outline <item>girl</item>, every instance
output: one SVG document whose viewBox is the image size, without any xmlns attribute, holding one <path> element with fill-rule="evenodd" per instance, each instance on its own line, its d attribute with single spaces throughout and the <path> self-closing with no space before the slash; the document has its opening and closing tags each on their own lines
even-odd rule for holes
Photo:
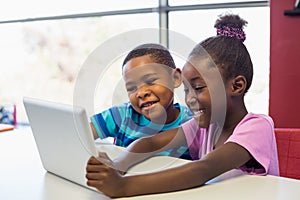
<svg viewBox="0 0 300 200">
<path fill-rule="evenodd" d="M 127 152 L 112 163 L 104 154 L 97 159 L 93 157 L 88 161 L 87 170 L 87 184 L 112 197 L 129 196 L 180 190 L 202 185 L 213 178 L 220 180 L 243 174 L 254 174 L 261 175 L 270 174 L 279 175 L 276 143 L 274 133 L 274 125 L 272 119 L 268 116 L 248 112 L 245 106 L 244 97 L 251 84 L 253 74 L 252 63 L 248 52 L 243 43 L 245 36 L 242 27 L 247 23 L 237 15 L 225 15 L 216 20 L 217 36 L 208 38 L 196 46 L 190 54 L 187 62 L 183 68 L 182 73 L 186 99 L 186 103 L 194 115 L 193 119 L 185 123 L 179 128 L 169 130 L 153 136 L 139 139 L 130 145 Z M 160 151 L 184 144 L 188 144 L 191 155 L 194 160 L 178 167 L 148 174 L 129 176 L 123 176 L 118 170 L 125 171 L 131 166 Z"/>
</svg>

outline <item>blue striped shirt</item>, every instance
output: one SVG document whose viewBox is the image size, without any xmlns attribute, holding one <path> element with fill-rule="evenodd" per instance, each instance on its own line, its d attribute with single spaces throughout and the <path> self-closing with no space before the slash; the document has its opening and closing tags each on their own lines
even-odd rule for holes
<svg viewBox="0 0 300 200">
<path fill-rule="evenodd" d="M 129 101 L 119 106 L 115 106 L 108 109 L 91 117 L 91 121 L 93 124 L 98 134 L 99 138 L 103 139 L 107 137 L 115 137 L 115 144 L 119 146 L 126 147 L 135 140 L 139 138 L 156 134 L 160 132 L 175 128 L 192 118 L 192 114 L 186 106 L 182 106 L 178 103 L 174 104 L 174 107 L 180 110 L 180 114 L 175 121 L 168 124 L 157 124 L 152 122 L 139 113 L 135 111 Z M 179 149 L 161 153 L 160 155 L 167 155 L 189 159 L 190 159 L 189 153 L 187 151 L 188 147 L 181 147 Z"/>
</svg>

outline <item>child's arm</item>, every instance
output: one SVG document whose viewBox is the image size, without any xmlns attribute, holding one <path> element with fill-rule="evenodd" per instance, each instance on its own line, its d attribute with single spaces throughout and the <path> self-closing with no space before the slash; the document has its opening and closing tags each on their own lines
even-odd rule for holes
<svg viewBox="0 0 300 200">
<path fill-rule="evenodd" d="M 88 179 L 87 185 L 95 187 L 100 191 L 107 195 L 112 197 L 129 196 L 144 194 L 157 193 L 180 190 L 202 185 L 209 180 L 227 171 L 241 166 L 251 159 L 251 156 L 249 152 L 241 146 L 235 143 L 230 142 L 223 145 L 210 153 L 204 158 L 200 160 L 188 163 L 178 167 L 158 172 L 143 175 L 129 176 L 122 176 L 115 170 L 101 163 L 97 159 L 90 161 L 90 166 L 86 167 L 88 172 L 86 176 Z"/>
<path fill-rule="evenodd" d="M 122 118 L 117 118 L 114 116 L 125 116 L 126 110 L 127 109 L 123 107 L 125 106 L 115 106 L 117 107 L 112 107 L 97 114 L 91 116 L 90 119 L 91 120 L 90 125 L 91 126 L 94 137 L 94 139 L 100 138 L 103 139 L 109 137 L 111 137 L 116 138 L 119 133 L 119 127 L 121 124 L 122 120 L 125 120 Z M 116 114 L 113 113 L 118 113 Z"/>
<path fill-rule="evenodd" d="M 175 129 L 168 130 L 152 136 L 140 138 L 127 147 L 125 152 L 116 159 L 114 161 L 115 166 L 121 171 L 125 172 L 132 166 L 158 153 L 172 148 L 176 148 L 183 145 L 186 145 L 185 137 L 182 128 L 173 128 Z"/>
</svg>

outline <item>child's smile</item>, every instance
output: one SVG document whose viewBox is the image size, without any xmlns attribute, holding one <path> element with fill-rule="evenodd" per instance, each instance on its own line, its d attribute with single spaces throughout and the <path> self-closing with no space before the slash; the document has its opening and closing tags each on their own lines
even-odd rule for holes
<svg viewBox="0 0 300 200">
<path fill-rule="evenodd" d="M 128 61 L 124 68 L 123 75 L 125 82 L 126 88 L 131 104 L 135 110 L 143 115 L 148 119 L 154 122 L 159 123 L 169 123 L 177 117 L 174 113 L 179 111 L 174 110 L 173 103 L 173 96 L 174 86 L 173 79 L 170 77 L 172 73 L 172 69 L 166 66 L 159 64 L 153 62 L 150 56 L 141 56 Z"/>
<path fill-rule="evenodd" d="M 205 113 L 205 109 L 199 109 L 201 110 L 192 111 L 193 114 L 195 118 L 199 117 L 203 114 Z"/>
<path fill-rule="evenodd" d="M 194 118 L 198 121 L 199 126 L 205 128 L 209 126 L 211 119 L 211 101 L 209 91 L 205 81 L 198 71 L 198 70 L 194 68 L 194 66 L 190 64 L 186 64 L 184 67 L 182 72 L 186 103 L 193 114 Z"/>
<path fill-rule="evenodd" d="M 155 105 L 160 101 L 148 101 L 146 102 L 140 103 L 141 105 L 140 104 L 141 109 L 146 110 L 146 111 L 150 110 L 155 107 Z"/>
</svg>

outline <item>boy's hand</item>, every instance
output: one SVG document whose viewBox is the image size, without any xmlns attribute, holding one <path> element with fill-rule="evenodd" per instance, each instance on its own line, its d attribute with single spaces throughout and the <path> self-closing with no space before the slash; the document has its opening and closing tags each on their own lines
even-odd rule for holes
<svg viewBox="0 0 300 200">
<path fill-rule="evenodd" d="M 115 197 L 122 196 L 124 195 L 123 191 L 124 187 L 124 179 L 123 177 L 118 170 L 115 169 L 113 163 L 108 156 L 104 153 L 99 153 L 99 157 L 98 158 L 92 157 L 89 159 L 87 164 L 86 171 L 87 185 L 93 187 L 97 188 L 98 190 L 111 197 Z"/>
</svg>

